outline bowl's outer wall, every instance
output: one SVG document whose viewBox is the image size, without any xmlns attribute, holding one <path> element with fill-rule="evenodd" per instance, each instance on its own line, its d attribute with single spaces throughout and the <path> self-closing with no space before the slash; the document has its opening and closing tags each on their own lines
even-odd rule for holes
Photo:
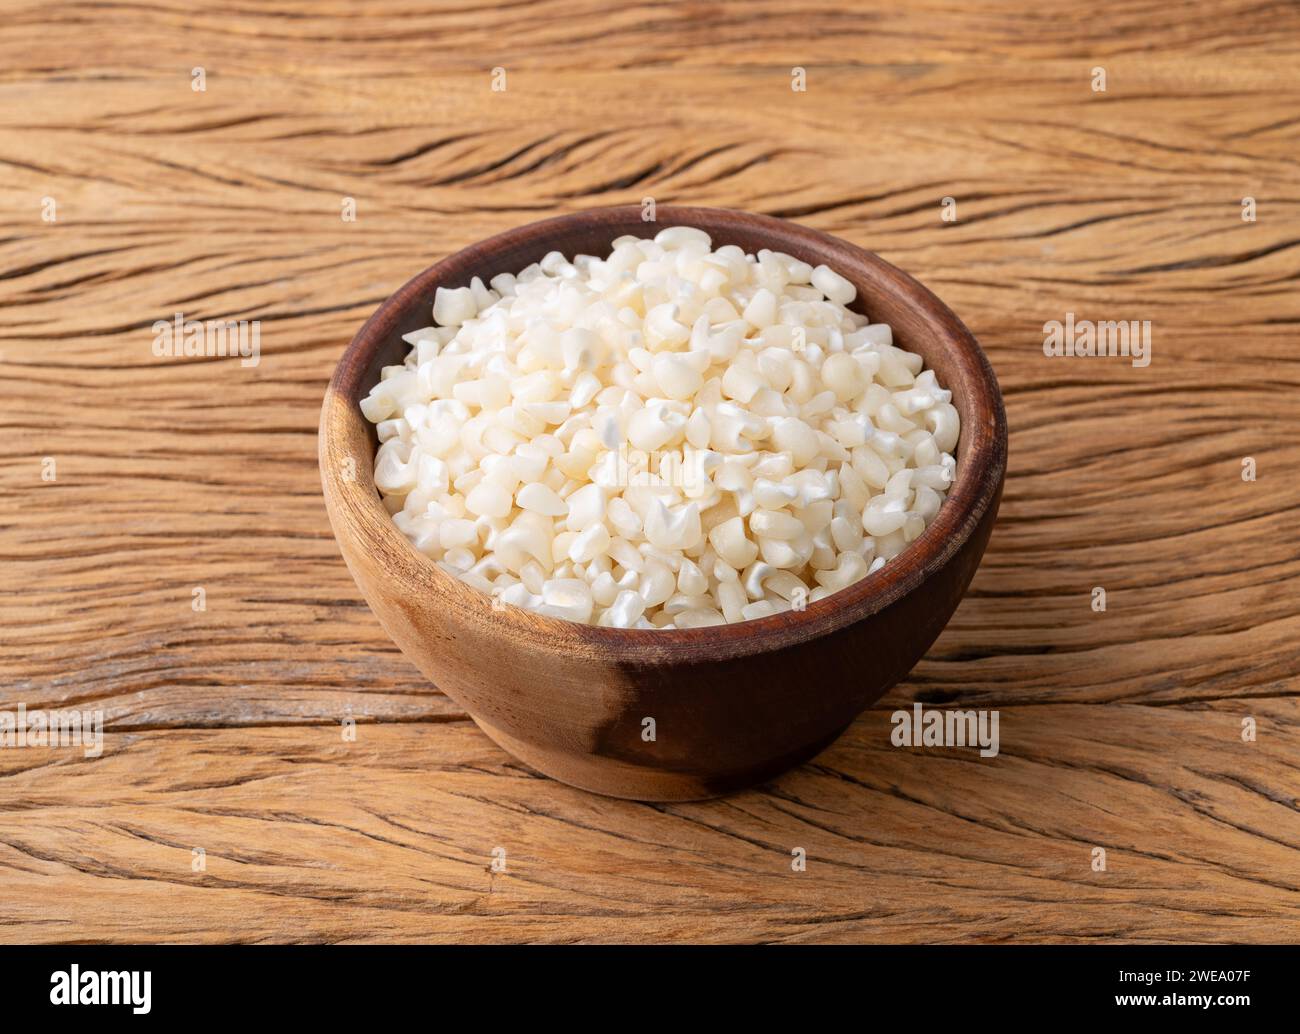
<svg viewBox="0 0 1300 1034">
<path fill-rule="evenodd" d="M 579 656 L 556 658 L 491 634 L 480 625 L 463 623 L 453 611 L 426 608 L 391 596 L 382 572 L 345 546 L 349 567 L 387 632 L 422 672 L 470 713 L 485 731 L 513 753 L 558 779 L 599 792 L 645 800 L 698 799 L 738 789 L 773 776 L 816 753 L 909 671 L 941 633 L 974 574 L 994 522 L 992 508 L 956 557 L 918 592 L 909 593 L 870 617 L 819 638 L 760 654 L 715 661 L 705 658 L 664 663 L 603 662 Z M 655 739 L 644 739 L 646 718 L 655 719 Z"/>
<path fill-rule="evenodd" d="M 489 735 L 527 762 L 566 782 L 617 796 L 662 800 L 700 798 L 750 785 L 814 754 L 912 668 L 948 622 L 977 568 L 995 519 L 1005 467 L 1006 424 L 992 371 L 961 322 L 914 281 L 861 250 L 796 226 L 797 237 L 772 240 L 773 220 L 703 209 L 661 209 L 658 225 L 641 223 L 638 209 L 625 207 L 527 227 L 459 254 L 413 280 L 371 318 L 354 341 L 351 374 L 337 373 L 322 414 L 322 475 L 332 523 L 349 569 L 385 629 L 420 670 L 466 709 Z M 854 586 L 797 614 L 701 630 L 693 638 L 666 631 L 620 640 L 608 630 L 557 622 L 508 607 L 508 621 L 478 593 L 444 573 L 406 543 L 383 510 L 371 481 L 376 434 L 357 406 L 385 366 L 400 363 L 409 349 L 399 335 L 428 325 L 435 286 L 462 286 L 472 276 L 518 271 L 548 252 L 603 254 L 614 238 L 629 233 L 645 236 L 672 224 L 699 225 L 713 234 L 715 246 L 732 242 L 752 252 L 767 246 L 834 267 L 859 286 L 859 308 L 894 327 L 896 343 L 919 353 L 953 394 L 963 422 L 958 481 L 932 527 L 880 573 L 874 601 Z M 736 634 L 761 625 L 779 630 L 748 643 Z M 951 508 L 958 493 L 973 502 L 955 523 Z M 835 603 L 856 591 L 853 613 L 837 613 Z M 348 459 L 355 464 L 351 481 L 331 476 Z M 970 484 L 976 447 L 981 484 Z M 917 550 L 934 533 L 948 539 Z"/>
</svg>

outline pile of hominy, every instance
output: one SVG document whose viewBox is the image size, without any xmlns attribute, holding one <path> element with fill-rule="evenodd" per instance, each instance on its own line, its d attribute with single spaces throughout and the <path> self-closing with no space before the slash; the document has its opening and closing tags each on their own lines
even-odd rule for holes
<svg viewBox="0 0 1300 1034">
<path fill-rule="evenodd" d="M 813 602 L 864 577 L 900 552 L 934 518 L 954 477 L 959 421 L 950 396 L 916 355 L 893 346 L 890 328 L 848 310 L 856 289 L 831 269 L 765 250 L 752 257 L 733 245 L 717 248 L 701 230 L 677 226 L 648 239 L 620 237 L 607 258 L 551 254 L 521 272 L 436 292 L 432 326 L 405 336 L 414 346 L 404 365 L 388 367 L 361 407 L 379 432 L 374 480 L 400 531 L 446 571 L 508 604 L 575 621 L 626 628 L 686 628 L 757 618 Z"/>
</svg>

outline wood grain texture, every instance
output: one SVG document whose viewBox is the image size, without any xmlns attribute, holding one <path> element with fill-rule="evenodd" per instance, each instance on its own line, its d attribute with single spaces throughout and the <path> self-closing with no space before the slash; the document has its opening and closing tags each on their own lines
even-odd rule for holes
<svg viewBox="0 0 1300 1034">
<path fill-rule="evenodd" d="M 650 4 L 619 8 L 578 0 L 500 5 L 277 3 L 217 14 L 165 0 L 150 4 L 6 3 L 0 51 L 0 707 L 98 706 L 110 727 L 102 758 L 49 749 L 0 750 L 0 938 L 7 940 L 1300 940 L 1300 485 L 1300 291 L 1300 14 L 1294 4 L 1196 3 Z M 987 350 L 1005 394 L 1012 444 L 1001 513 L 981 569 L 948 629 L 911 675 L 814 762 L 761 789 L 713 803 L 651 806 L 604 800 L 533 776 L 496 748 L 395 650 L 360 598 L 329 532 L 316 471 L 316 414 L 335 360 L 374 306 L 417 271 L 468 243 L 534 218 L 645 197 L 780 215 L 852 240 L 919 277 L 960 315 Z M 1001 756 L 891 747 L 889 712 L 914 702 L 1001 710 Z M 180 310 L 193 317 L 261 319 L 261 363 L 155 359 L 150 324 Z M 1079 318 L 1152 320 L 1153 363 L 1043 357 L 1042 323 L 1074 311 Z M 793 66 L 807 68 L 808 92 L 789 90 Z M 1092 587 L 1107 588 L 1106 613 L 1089 609 Z M 347 714 L 361 722 L 354 744 L 339 735 Z M 491 92 L 492 68 L 507 68 L 507 91 Z M 957 222 L 941 221 L 941 198 L 957 200 Z M 1091 871 L 1092 848 L 1107 849 L 1108 871 Z M 808 871 L 791 872 L 793 848 L 807 849 Z M 1244 196 L 1258 200 L 1258 221 L 1241 220 Z M 1241 480 L 1242 458 L 1255 457 L 1259 480 Z M 339 218 L 344 197 L 357 199 L 356 223 Z M 1107 68 L 1107 92 L 1089 87 L 1096 65 Z M 207 91 L 190 89 L 192 67 L 205 67 Z"/>
</svg>

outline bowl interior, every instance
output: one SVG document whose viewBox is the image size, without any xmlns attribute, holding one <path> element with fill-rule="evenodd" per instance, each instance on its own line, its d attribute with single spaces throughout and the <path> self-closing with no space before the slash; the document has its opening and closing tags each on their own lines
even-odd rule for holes
<svg viewBox="0 0 1300 1034">
<path fill-rule="evenodd" d="M 849 243 L 785 221 L 728 210 L 659 206 L 656 221 L 646 222 L 638 205 L 575 213 L 531 224 L 470 246 L 421 273 L 388 299 L 359 331 L 335 371 L 322 416 L 322 471 L 327 494 L 340 491 L 334 463 L 325 462 L 325 449 L 338 445 L 356 459 L 357 478 L 370 502 L 344 509 L 344 518 L 365 525 L 354 529 L 372 542 L 399 540 L 413 560 L 394 573 L 395 591 L 436 591 L 449 597 L 448 605 L 474 607 L 520 632 L 563 639 L 601 649 L 634 646 L 664 655 L 679 654 L 707 642 L 714 656 L 719 650 L 746 653 L 816 636 L 858 620 L 912 590 L 956 552 L 1000 490 L 1006 455 L 1005 416 L 995 377 L 981 349 L 959 319 L 926 288 L 882 259 Z M 962 421 L 955 481 L 934 520 L 918 538 L 880 570 L 805 609 L 734 624 L 682 630 L 623 630 L 581 625 L 507 607 L 493 611 L 487 597 L 443 571 L 411 546 L 392 523 L 373 484 L 373 459 L 378 443 L 375 427 L 362 417 L 358 403 L 378 381 L 383 367 L 402 363 L 410 348 L 400 336 L 429 325 L 436 287 L 465 287 L 475 275 L 485 281 L 502 272 L 516 273 L 551 253 L 606 255 L 613 240 L 623 235 L 651 236 L 669 225 L 695 226 L 711 234 L 714 247 L 734 243 L 750 254 L 762 249 L 781 251 L 814 265 L 825 263 L 855 284 L 859 292 L 852 308 L 892 327 L 895 344 L 920 355 L 952 395 Z"/>
</svg>

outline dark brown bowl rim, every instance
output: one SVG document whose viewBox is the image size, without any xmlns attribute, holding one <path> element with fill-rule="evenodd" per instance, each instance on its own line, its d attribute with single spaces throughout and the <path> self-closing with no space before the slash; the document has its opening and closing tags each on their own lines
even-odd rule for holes
<svg viewBox="0 0 1300 1034">
<path fill-rule="evenodd" d="M 727 209 L 660 205 L 652 225 L 655 232 L 671 225 L 697 225 L 714 235 L 716 247 L 726 242 L 728 228 L 770 235 L 769 249 L 797 254 L 849 249 L 884 284 L 916 305 L 934 334 L 951 349 L 968 385 L 976 388 L 975 408 L 984 415 L 984 427 L 962 426 L 961 435 L 973 437 L 942 506 L 926 530 L 882 568 L 846 588 L 804 607 L 749 621 L 690 629 L 616 629 L 572 622 L 509 606 L 493 607 L 490 597 L 439 568 L 434 561 L 418 551 L 395 526 L 369 476 L 368 505 L 331 507 L 331 518 L 348 521 L 355 540 L 377 547 L 398 591 L 421 591 L 442 597 L 451 605 L 467 608 L 467 617 L 498 625 L 503 636 L 569 644 L 577 652 L 606 659 L 688 661 L 695 654 L 711 659 L 746 656 L 815 639 L 871 616 L 913 591 L 953 559 L 999 495 L 1006 468 L 1007 435 L 1005 411 L 996 377 L 980 345 L 958 317 L 927 288 L 877 255 L 828 234 L 780 219 Z M 335 462 L 326 462 L 327 431 L 335 412 L 365 421 L 357 403 L 364 394 L 361 381 L 397 315 L 415 304 L 431 301 L 436 285 L 468 281 L 464 269 L 476 270 L 485 280 L 501 271 L 474 260 L 492 255 L 505 245 L 537 245 L 567 226 L 641 220 L 641 206 L 628 205 L 584 210 L 530 223 L 472 244 L 417 274 L 376 309 L 352 340 L 339 361 L 326 392 L 320 427 L 322 484 L 327 497 L 341 500 L 345 487 Z M 394 564 L 391 558 L 408 556 L 414 563 Z M 342 408 L 332 404 L 339 397 L 349 403 Z M 839 270 L 852 281 L 851 271 Z"/>
</svg>

